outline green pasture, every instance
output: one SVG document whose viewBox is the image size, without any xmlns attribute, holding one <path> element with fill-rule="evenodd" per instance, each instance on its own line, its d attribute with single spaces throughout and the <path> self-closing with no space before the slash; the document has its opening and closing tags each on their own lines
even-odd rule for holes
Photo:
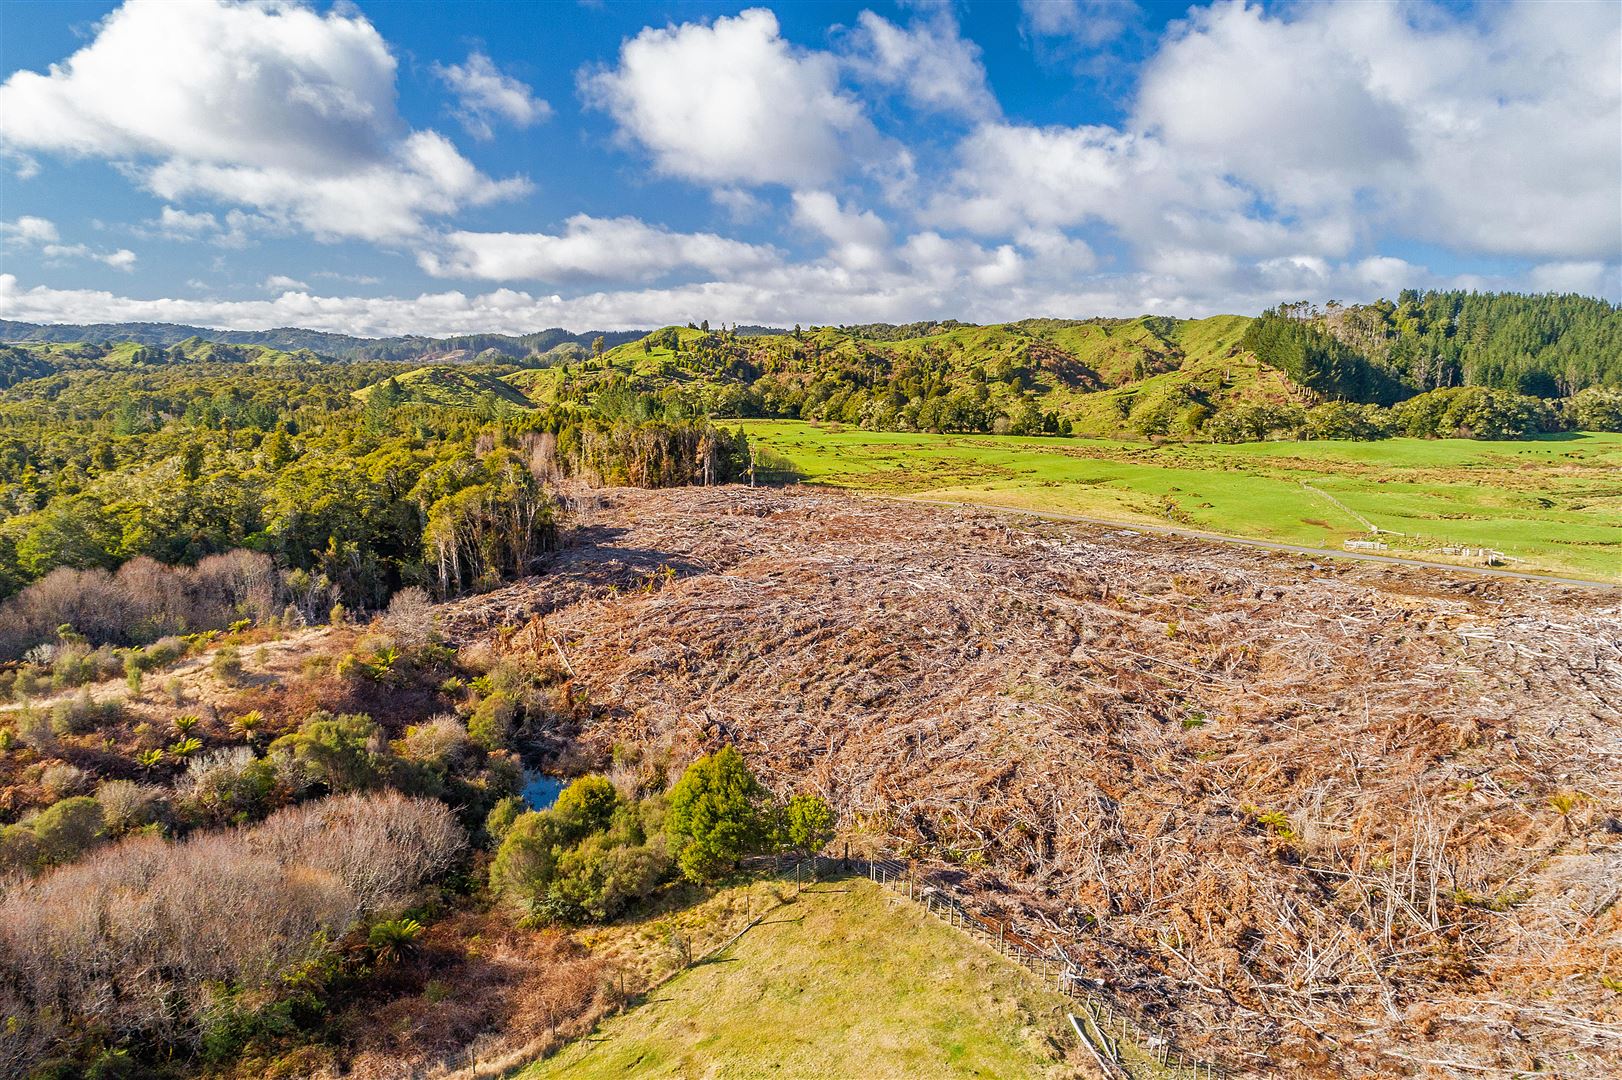
<svg viewBox="0 0 1622 1080">
<path fill-rule="evenodd" d="M 1522 441 L 1420 440 L 1276 442 L 1223 445 L 875 432 L 790 421 L 745 421 L 750 437 L 792 462 L 807 481 L 858 490 L 1085 515 L 1126 522 L 1153 523 L 1316 547 L 1338 548 L 1346 540 L 1370 535 L 1359 516 L 1381 529 L 1394 554 L 1447 561 L 1446 547 L 1489 547 L 1508 555 L 1510 568 L 1622 582 L 1622 434 L 1572 433 Z"/>
<path fill-rule="evenodd" d="M 686 971 L 595 1031 L 519 1073 L 520 1078 L 706 1077 L 1023 1078 L 1077 1076 L 1076 1043 L 1064 1016 L 1071 1003 L 1012 961 L 911 903 L 885 895 L 881 887 L 858 878 L 825 883 L 803 891 L 796 901 L 775 910 L 725 952 Z"/>
</svg>

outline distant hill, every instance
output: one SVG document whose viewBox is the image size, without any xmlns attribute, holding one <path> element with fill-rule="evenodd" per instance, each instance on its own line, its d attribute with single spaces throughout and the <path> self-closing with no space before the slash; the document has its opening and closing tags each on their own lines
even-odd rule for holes
<svg viewBox="0 0 1622 1080">
<path fill-rule="evenodd" d="M 886 427 L 982 430 L 999 414 L 1029 430 L 1055 430 L 1062 415 L 1080 432 L 1115 433 L 1142 419 L 1146 409 L 1167 416 L 1198 407 L 1213 409 L 1236 402 L 1286 401 L 1303 396 L 1285 377 L 1260 365 L 1238 346 L 1250 320 L 1242 315 L 1185 320 L 1149 316 L 1136 319 L 1034 320 L 985 326 L 953 322 L 813 328 L 755 336 L 671 326 L 608 351 L 601 357 L 516 372 L 504 378 L 538 404 L 591 403 L 609 415 L 640 407 L 632 399 L 645 396 L 717 416 L 788 415 Z"/>
<path fill-rule="evenodd" d="M 223 344 L 266 346 L 281 350 L 306 349 L 326 357 L 344 360 L 405 360 L 421 357 L 453 357 L 461 361 L 491 351 L 507 359 L 522 359 L 571 342 L 588 348 L 597 337 L 603 338 L 605 349 L 642 337 L 642 331 L 592 331 L 575 334 L 557 327 L 526 335 L 481 334 L 439 338 L 410 335 L 381 338 L 368 338 L 295 328 L 281 328 L 259 331 L 230 331 L 164 323 L 39 324 L 0 320 L 0 342 L 134 342 L 163 349 L 194 337 Z"/>
<path fill-rule="evenodd" d="M 382 407 L 406 404 L 424 404 L 496 411 L 531 408 L 534 404 L 515 387 L 492 376 L 450 365 L 434 365 L 403 373 L 354 392 L 354 396 L 370 405 L 376 404 Z"/>
<path fill-rule="evenodd" d="M 188 364 L 242 364 L 247 365 L 328 362 L 330 358 L 303 348 L 288 350 L 260 344 L 224 343 L 193 336 L 164 345 L 127 340 L 104 343 L 89 340 L 59 341 L 29 340 L 0 345 L 0 388 L 63 371 L 83 369 L 118 370 L 140 370 Z"/>
</svg>

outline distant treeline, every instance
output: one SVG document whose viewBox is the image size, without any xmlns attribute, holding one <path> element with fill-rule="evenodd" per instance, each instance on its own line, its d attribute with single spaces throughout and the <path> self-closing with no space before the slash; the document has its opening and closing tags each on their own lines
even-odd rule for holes
<svg viewBox="0 0 1622 1080">
<path fill-rule="evenodd" d="M 1396 302 L 1382 300 L 1370 305 L 1320 308 L 1301 302 L 1267 310 L 1248 327 L 1242 345 L 1325 399 L 1388 405 L 1430 390 L 1455 387 L 1485 387 L 1541 398 L 1568 398 L 1589 387 L 1622 387 L 1622 309 L 1603 300 L 1571 295 L 1533 295 L 1404 290 Z"/>
<path fill-rule="evenodd" d="M 1622 391 L 1592 386 L 1567 399 L 1554 400 L 1483 387 L 1451 387 L 1416 395 L 1389 407 L 1345 401 L 1330 401 L 1309 408 L 1290 403 L 1232 405 L 1203 418 L 1199 428 L 1182 433 L 1198 433 L 1215 441 L 1231 443 L 1272 439 L 1323 439 L 1374 440 L 1400 436 L 1434 438 L 1518 439 L 1566 430 L 1622 432 Z"/>
</svg>

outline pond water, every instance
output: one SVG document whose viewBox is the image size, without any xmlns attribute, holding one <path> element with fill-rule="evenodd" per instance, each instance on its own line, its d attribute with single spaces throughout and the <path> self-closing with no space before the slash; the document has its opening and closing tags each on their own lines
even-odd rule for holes
<svg viewBox="0 0 1622 1080">
<path fill-rule="evenodd" d="M 551 807 L 568 783 L 565 779 L 536 772 L 525 771 L 521 796 L 530 810 L 542 810 Z"/>
</svg>

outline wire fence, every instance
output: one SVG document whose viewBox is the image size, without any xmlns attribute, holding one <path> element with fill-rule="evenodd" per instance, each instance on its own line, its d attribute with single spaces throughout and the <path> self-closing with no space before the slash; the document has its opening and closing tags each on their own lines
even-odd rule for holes
<svg viewBox="0 0 1622 1080">
<path fill-rule="evenodd" d="M 1055 942 L 1039 942 L 1015 930 L 1009 922 L 974 911 L 949 881 L 919 874 L 916 868 L 898 860 L 817 859 L 813 868 L 842 866 L 860 870 L 877 883 L 897 890 L 954 926 L 962 928 L 1055 986 L 1058 991 L 1078 1004 L 1085 1017 L 1072 1018 L 1078 1033 L 1095 1055 L 1103 1055 L 1100 1065 L 1107 1073 L 1112 1066 L 1124 1077 L 1134 1076 L 1133 1067 L 1120 1055 L 1121 1044 L 1132 1044 L 1156 1064 L 1156 1076 L 1198 1080 L 1229 1080 L 1245 1070 L 1228 1060 L 1196 1058 L 1179 1047 L 1173 1035 L 1134 1007 L 1107 996 Z"/>
</svg>

